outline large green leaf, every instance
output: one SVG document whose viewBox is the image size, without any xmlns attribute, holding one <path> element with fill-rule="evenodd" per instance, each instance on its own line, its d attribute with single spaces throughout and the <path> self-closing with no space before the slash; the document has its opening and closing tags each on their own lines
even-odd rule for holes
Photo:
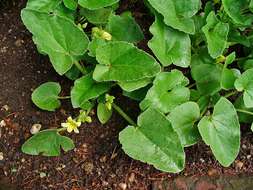
<svg viewBox="0 0 253 190">
<path fill-rule="evenodd" d="M 73 149 L 74 145 L 73 141 L 69 138 L 64 136 L 62 136 L 57 132 L 58 131 L 53 129 L 51 130 L 45 130 L 40 132 L 33 136 L 25 142 L 22 146 L 22 152 L 31 155 L 37 155 L 41 154 L 44 156 L 59 156 L 61 152 L 61 148 L 66 152 Z"/>
<path fill-rule="evenodd" d="M 184 168 L 185 156 L 184 151 L 179 138 L 177 134 L 173 129 L 170 123 L 163 114 L 156 110 L 151 108 L 146 111 L 139 116 L 138 121 L 138 127 L 129 126 L 122 131 L 119 136 L 119 139 L 123 149 L 129 156 L 133 158 L 153 165 L 158 169 L 163 171 L 175 173 L 180 172 Z"/>
<path fill-rule="evenodd" d="M 181 71 L 175 70 L 170 71 L 172 72 L 163 72 L 158 74 L 153 83 L 153 85 L 148 92 L 145 98 L 140 104 L 141 109 L 144 110 L 148 108 L 149 107 L 153 107 L 159 109 L 161 112 L 166 113 L 170 112 L 173 109 L 177 106 L 183 103 L 188 101 L 190 97 L 190 91 L 189 89 L 185 87 L 189 82 L 187 78 L 183 75 Z"/>
<path fill-rule="evenodd" d="M 43 12 L 52 12 L 58 7 L 62 0 L 28 0 L 26 7 L 27 8 L 40 11 Z"/>
<path fill-rule="evenodd" d="M 250 1 L 248 0 L 222 0 L 222 3 L 226 12 L 232 19 L 236 24 L 247 25 L 251 25 L 252 19 L 253 21 L 252 17 L 253 15 L 251 14 L 245 13 L 245 11 L 248 7 L 249 8 Z"/>
<path fill-rule="evenodd" d="M 200 110 L 198 104 L 194 102 L 187 102 L 183 104 L 178 106 L 172 110 L 168 117 L 175 131 L 177 132 L 183 146 L 187 147 L 192 145 L 198 142 L 200 136 L 198 130 L 197 125 L 196 127 L 195 122 L 199 119 L 200 115 Z"/>
<path fill-rule="evenodd" d="M 52 82 L 48 82 L 41 85 L 33 91 L 32 96 L 32 100 L 35 105 L 41 109 L 49 111 L 55 111 L 55 109 L 60 107 L 61 104 L 59 100 L 58 99 L 59 96 L 58 96 L 61 91 L 61 86 L 58 84 L 60 83 Z"/>
<path fill-rule="evenodd" d="M 92 10 L 94 10 L 110 6 L 117 3 L 118 2 L 120 1 L 118 0 L 78 0 L 78 2 L 82 7 Z"/>
<path fill-rule="evenodd" d="M 26 26 L 34 36 L 36 40 L 35 41 L 44 53 L 48 54 L 53 65 L 56 71 L 61 75 L 65 74 L 72 66 L 77 61 L 77 57 L 84 54 L 88 46 L 89 41 L 88 38 L 82 30 L 81 30 L 70 20 L 57 15 L 52 15 L 45 13 L 39 12 L 34 10 L 24 9 L 22 12 L 22 20 Z"/>
<path fill-rule="evenodd" d="M 244 91 L 243 96 L 244 103 L 247 108 L 253 108 L 253 69 L 247 69 L 235 82 L 235 88 L 239 91 Z"/>
<path fill-rule="evenodd" d="M 223 23 L 217 19 L 217 18 L 214 12 L 210 12 L 206 20 L 207 23 L 202 29 L 205 35 L 207 41 L 209 54 L 214 58 L 216 58 L 221 55 L 223 54 L 223 52 L 227 46 L 227 39 L 229 31 L 229 24 L 227 23 Z"/>
<path fill-rule="evenodd" d="M 96 55 L 97 61 L 101 64 L 97 64 L 93 74 L 93 78 L 98 81 L 110 81 L 127 82 L 134 81 L 142 79 L 154 77 L 158 73 L 159 73 L 161 68 L 154 58 L 145 52 L 137 48 L 133 45 L 129 43 L 123 42 L 111 42 L 97 48 Z"/>
<path fill-rule="evenodd" d="M 71 101 L 74 108 L 83 107 L 84 107 L 89 100 L 96 98 L 101 95 L 108 91 L 111 87 L 111 84 L 109 83 L 98 83 L 92 79 L 92 78 L 91 74 L 87 74 L 89 75 L 84 76 L 79 79 L 75 81 L 74 86 L 71 91 Z"/>
<path fill-rule="evenodd" d="M 206 116 L 202 118 L 198 125 L 199 131 L 202 137 L 206 144 L 210 146 L 213 153 L 217 160 L 224 166 L 229 166 L 235 159 L 238 154 L 240 147 L 240 125 L 238 119 L 237 113 L 232 103 L 225 98 L 221 98 L 214 107 L 213 116 Z"/>
<path fill-rule="evenodd" d="M 193 34 L 195 33 L 195 28 L 194 21 L 192 18 L 198 11 L 200 8 L 201 3 L 200 0 L 182 0 L 178 1 L 172 0 L 148 0 L 149 3 L 160 13 L 164 16 L 164 21 L 167 25 L 184 32 L 186 33 Z"/>
<path fill-rule="evenodd" d="M 188 67 L 190 65 L 191 57 L 191 41 L 189 35 L 174 29 L 165 25 L 160 15 L 156 14 L 156 19 L 152 26 L 150 27 L 150 31 L 153 35 L 153 38 L 149 41 L 148 45 L 155 55 L 159 60 L 162 64 L 163 66 L 167 66 L 173 63 L 178 66 L 184 67 Z"/>
<path fill-rule="evenodd" d="M 112 14 L 110 15 L 108 25 L 107 23 L 107 28 L 108 32 L 112 35 L 112 39 L 116 41 L 126 41 L 132 43 L 137 42 L 143 39 L 145 37 L 144 36 L 140 27 L 136 22 L 132 15 L 127 12 L 124 13 L 120 15 L 120 16 Z"/>
<path fill-rule="evenodd" d="M 214 60 L 210 57 L 206 51 L 200 51 L 200 53 L 193 55 L 192 59 L 191 68 L 192 66 L 191 72 L 192 78 L 196 81 L 197 87 L 197 88 L 201 94 L 206 95 L 212 95 L 221 90 L 221 84 L 220 84 L 222 73 L 222 68 L 223 67 L 218 64 L 214 64 Z"/>
</svg>

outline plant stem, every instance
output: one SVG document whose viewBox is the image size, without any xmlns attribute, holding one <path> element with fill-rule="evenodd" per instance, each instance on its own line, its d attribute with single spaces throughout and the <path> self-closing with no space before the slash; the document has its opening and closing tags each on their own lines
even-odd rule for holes
<svg viewBox="0 0 253 190">
<path fill-rule="evenodd" d="M 240 109 L 236 109 L 238 113 L 239 112 L 244 113 L 249 115 L 253 115 L 253 112 L 252 112 L 245 110 Z"/>
<path fill-rule="evenodd" d="M 137 125 L 124 111 L 118 106 L 114 103 L 113 102 L 112 106 L 126 121 L 130 124 L 135 127 L 137 127 Z"/>
<path fill-rule="evenodd" d="M 58 99 L 62 100 L 66 99 L 70 99 L 72 97 L 70 96 L 65 96 L 61 97 L 58 97 Z"/>
<path fill-rule="evenodd" d="M 189 89 L 197 85 L 195 84 L 197 83 L 192 83 L 194 84 L 190 84 L 188 87 Z"/>
<path fill-rule="evenodd" d="M 225 98 L 227 98 L 236 94 L 240 92 L 237 91 L 234 91 L 230 92 L 224 95 Z"/>
<path fill-rule="evenodd" d="M 77 70 L 81 70 L 80 71 L 83 75 L 87 74 L 87 72 L 85 68 L 77 61 L 74 62 L 75 66 L 79 69 Z"/>
</svg>

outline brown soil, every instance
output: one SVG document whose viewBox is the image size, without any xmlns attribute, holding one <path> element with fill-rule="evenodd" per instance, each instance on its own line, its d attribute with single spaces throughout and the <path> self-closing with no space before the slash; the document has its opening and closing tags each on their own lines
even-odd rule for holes
<svg viewBox="0 0 253 190">
<path fill-rule="evenodd" d="M 9 4 L 0 10 L 0 117 L 0 121 L 4 120 L 7 125 L 0 128 L 0 152 L 2 152 L 4 158 L 0 162 L 0 190 L 2 181 L 7 181 L 15 185 L 19 190 L 26 189 L 31 189 L 38 190 L 42 189 L 69 190 L 109 190 L 124 189 L 139 190 L 147 190 L 152 189 L 152 184 L 157 181 L 174 178 L 173 174 L 159 172 L 151 166 L 133 160 L 122 152 L 118 139 L 118 133 L 127 125 L 116 113 L 108 124 L 103 126 L 94 118 L 94 123 L 82 127 L 79 134 L 69 135 L 75 140 L 76 148 L 72 151 L 63 154 L 59 157 L 50 158 L 38 156 L 30 156 L 26 155 L 21 152 L 21 146 L 27 138 L 31 136 L 29 131 L 32 125 L 36 123 L 42 124 L 43 129 L 56 127 L 70 115 L 74 113 L 69 102 L 65 100 L 61 109 L 54 113 L 44 112 L 36 108 L 31 102 L 30 97 L 32 90 L 42 83 L 48 81 L 60 81 L 64 90 L 63 94 L 67 96 L 71 83 L 63 77 L 59 77 L 52 68 L 47 58 L 38 54 L 29 33 L 22 24 L 20 17 L 20 10 L 26 4 L 22 1 L 16 1 L 19 3 L 12 3 L 5 1 Z M 242 147 L 236 162 L 230 168 L 223 168 L 215 161 L 209 148 L 202 143 L 200 143 L 190 148 L 186 149 L 187 156 L 186 169 L 179 175 L 183 176 L 220 175 L 253 174 L 253 137 L 247 128 L 243 130 L 241 143 Z M 140 7 L 141 5 L 136 4 L 130 7 L 135 10 L 135 15 L 142 26 L 146 16 Z M 135 104 L 124 98 L 120 99 L 127 113 L 134 113 L 135 108 Z M 130 107 L 127 105 L 134 105 Z"/>
</svg>

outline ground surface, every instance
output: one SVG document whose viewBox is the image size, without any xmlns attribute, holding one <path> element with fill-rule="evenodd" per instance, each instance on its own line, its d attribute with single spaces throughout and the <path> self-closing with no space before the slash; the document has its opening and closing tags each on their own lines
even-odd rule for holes
<svg viewBox="0 0 253 190">
<path fill-rule="evenodd" d="M 113 118 L 108 125 L 103 126 L 98 123 L 94 117 L 94 123 L 82 127 L 79 135 L 72 135 L 76 145 L 75 150 L 65 153 L 61 157 L 51 158 L 24 155 L 20 149 L 24 141 L 31 136 L 30 131 L 31 126 L 36 123 L 42 124 L 43 129 L 56 127 L 74 112 L 73 111 L 68 101 L 63 102 L 62 108 L 55 113 L 42 112 L 31 103 L 30 98 L 32 90 L 42 83 L 48 81 L 59 81 L 62 85 L 64 89 L 63 95 L 67 95 L 72 83 L 64 78 L 58 77 L 52 68 L 47 58 L 39 55 L 32 41 L 29 33 L 22 24 L 20 17 L 20 9 L 25 6 L 25 1 L 17 1 L 12 6 L 11 3 L 0 9 L 0 121 L 5 120 L 6 126 L 0 127 L 0 189 L 4 188 L 3 183 L 13 184 L 17 190 L 29 189 L 38 190 L 48 189 L 63 190 L 118 190 L 116 189 L 146 190 L 157 189 L 161 181 L 173 179 L 177 176 L 171 174 L 159 172 L 152 167 L 133 160 L 124 154 L 121 149 L 118 140 L 118 133 L 127 125 L 118 115 L 114 114 Z M 241 151 L 235 163 L 230 168 L 223 168 L 215 161 L 209 148 L 202 143 L 200 143 L 186 150 L 187 154 L 186 170 L 179 175 L 182 176 L 210 176 L 243 174 L 248 175 L 253 173 L 253 136 L 248 129 L 243 129 L 241 145 Z M 135 11 L 135 17 L 145 29 L 147 34 L 147 23 L 142 21 L 146 21 L 146 16 L 140 4 L 134 4 L 129 7 Z M 125 99 L 120 99 L 125 108 L 126 112 L 135 114 L 134 104 Z M 127 9 L 128 1 L 123 1 L 122 9 Z M 127 106 L 132 104 L 131 108 Z"/>
</svg>

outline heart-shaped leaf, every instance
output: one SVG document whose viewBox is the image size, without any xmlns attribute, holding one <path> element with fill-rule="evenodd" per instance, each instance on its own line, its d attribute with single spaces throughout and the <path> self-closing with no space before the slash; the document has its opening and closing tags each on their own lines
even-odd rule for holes
<svg viewBox="0 0 253 190">
<path fill-rule="evenodd" d="M 209 54 L 214 58 L 216 58 L 221 55 L 223 54 L 223 52 L 227 46 L 227 39 L 229 31 L 229 24 L 227 23 L 223 23 L 217 19 L 217 18 L 214 12 L 210 12 L 206 20 L 207 23 L 202 29 L 205 35 L 207 42 Z"/>
<path fill-rule="evenodd" d="M 120 1 L 118 0 L 78 0 L 78 2 L 80 5 L 81 6 L 88 9 L 93 10 L 99 9 L 113 5 L 117 3 L 118 2 Z"/>
<path fill-rule="evenodd" d="M 167 66 L 171 64 L 172 63 L 178 66 L 184 67 L 188 67 L 190 65 L 191 59 L 191 41 L 189 35 L 174 29 L 165 25 L 163 21 L 161 16 L 157 14 L 156 16 L 156 20 L 150 28 L 150 32 L 153 34 L 153 38 L 148 42 L 148 45 L 155 55 L 159 60 L 162 64 L 163 66 Z"/>
<path fill-rule="evenodd" d="M 44 156 L 59 156 L 61 151 L 61 148 L 66 152 L 73 149 L 74 145 L 73 141 L 69 138 L 64 136 L 62 136 L 56 131 L 58 130 L 45 130 L 40 132 L 33 136 L 24 143 L 22 147 L 22 152 L 23 152 L 30 155 L 37 155 L 41 154 Z"/>
<path fill-rule="evenodd" d="M 32 96 L 32 100 L 34 104 L 38 107 L 43 110 L 51 111 L 55 111 L 55 109 L 59 108 L 61 104 L 59 100 L 58 99 L 59 96 L 58 96 L 61 91 L 61 85 L 60 87 L 59 83 L 53 82 L 48 82 L 41 85 L 33 91 Z"/>
<path fill-rule="evenodd" d="M 163 114 L 156 110 L 151 108 L 146 111 L 139 116 L 138 121 L 138 127 L 129 126 L 120 132 L 119 139 L 123 149 L 129 156 L 133 158 L 153 165 L 158 169 L 163 171 L 175 173 L 179 172 L 183 169 L 185 160 L 185 156 L 184 151 L 179 138 L 177 134 L 173 129 L 170 123 Z"/>
<path fill-rule="evenodd" d="M 84 76 L 79 79 L 75 81 L 74 86 L 71 91 L 71 98 L 72 106 L 75 108 L 81 107 L 82 108 L 87 107 L 85 106 L 89 100 L 96 98 L 108 91 L 111 87 L 111 83 L 98 83 L 92 79 L 92 75 L 91 74 L 87 74 L 89 75 Z"/>
<path fill-rule="evenodd" d="M 235 82 L 235 88 L 239 91 L 243 91 L 243 97 L 244 103 L 247 108 L 253 108 L 253 69 L 247 69 Z"/>
<path fill-rule="evenodd" d="M 172 72 L 163 72 L 158 74 L 153 83 L 153 85 L 148 92 L 145 98 L 140 104 L 141 109 L 144 110 L 148 108 L 149 107 L 153 107 L 159 109 L 161 112 L 166 113 L 170 112 L 173 109 L 177 106 L 183 103 L 188 101 L 190 97 L 190 91 L 189 89 L 185 87 L 189 82 L 187 78 L 183 75 L 181 71 L 175 70 L 170 71 Z"/>
<path fill-rule="evenodd" d="M 110 15 L 108 24 L 107 25 L 107 31 L 112 35 L 112 39 L 116 41 L 124 41 L 132 43 L 138 42 L 144 38 L 144 36 L 140 27 L 136 22 L 132 15 L 127 12 L 124 13 L 120 15 L 120 16 L 112 14 Z"/>
<path fill-rule="evenodd" d="M 178 106 L 172 110 L 168 117 L 172 125 L 172 126 L 177 133 L 180 139 L 183 146 L 185 147 L 190 146 L 196 143 L 197 143 L 200 138 L 200 137 L 197 126 L 196 127 L 195 122 L 199 119 L 200 115 L 200 110 L 198 105 L 194 102 L 187 102 L 183 104 Z"/>
<path fill-rule="evenodd" d="M 136 81 L 141 79 L 150 78 L 154 77 L 157 73 L 159 73 L 161 68 L 154 58 L 145 52 L 137 48 L 133 45 L 129 43 L 125 42 L 111 42 L 97 48 L 96 54 L 96 58 L 99 63 L 96 67 L 93 74 L 93 78 L 97 81 L 112 81 L 125 82 Z"/>
<path fill-rule="evenodd" d="M 193 34 L 195 33 L 195 28 L 194 21 L 192 18 L 198 11 L 200 9 L 201 1 L 199 0 L 182 0 L 178 1 L 172 0 L 148 0 L 148 1 L 152 6 L 157 11 L 164 16 L 164 21 L 167 25 L 184 32 L 186 33 Z"/>
<path fill-rule="evenodd" d="M 24 23 L 29 30 L 34 36 L 36 40 L 35 41 L 44 53 L 48 54 L 53 65 L 56 71 L 61 75 L 65 74 L 72 66 L 74 62 L 78 61 L 77 57 L 84 54 L 88 46 L 89 40 L 85 33 L 81 30 L 70 20 L 57 15 L 39 12 L 34 10 L 24 9 L 22 12 L 22 19 Z"/>
<path fill-rule="evenodd" d="M 237 113 L 232 103 L 227 100 L 227 99 L 222 97 L 217 103 L 214 107 L 213 116 L 206 116 L 202 118 L 198 125 L 199 131 L 202 137 L 206 144 L 210 146 L 213 153 L 216 158 L 222 165 L 226 167 L 230 165 L 235 159 L 239 152 L 240 146 L 240 125 L 238 119 Z"/>
<path fill-rule="evenodd" d="M 78 5 L 78 4 L 77 0 L 63 0 L 64 5 L 68 8 L 72 10 L 76 10 Z"/>
<path fill-rule="evenodd" d="M 103 124 L 107 123 L 110 118 L 111 118 L 112 114 L 112 109 L 109 110 L 105 104 L 103 103 L 99 103 L 97 107 L 97 114 L 99 121 Z"/>
</svg>

